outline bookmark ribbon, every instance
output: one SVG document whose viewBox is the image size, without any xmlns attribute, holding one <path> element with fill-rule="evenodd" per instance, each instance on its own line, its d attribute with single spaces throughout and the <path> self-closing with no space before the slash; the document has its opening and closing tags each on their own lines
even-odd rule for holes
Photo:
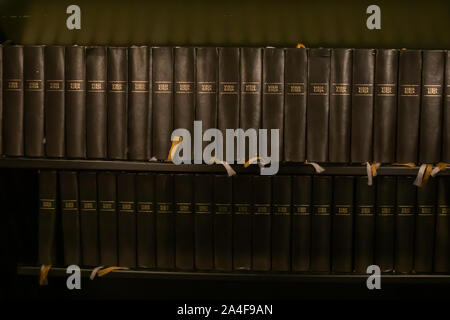
<svg viewBox="0 0 450 320">
<path fill-rule="evenodd" d="M 97 274 L 97 272 L 101 269 L 105 267 L 103 266 L 99 266 L 95 268 L 94 268 L 91 273 L 89 278 L 91 279 L 89 280 L 93 280 Z"/>
<path fill-rule="evenodd" d="M 380 163 L 374 162 L 371 164 L 370 162 L 366 162 L 366 169 L 368 180 L 368 185 L 371 186 L 373 185 L 373 177 L 376 177 L 377 175 L 377 170 L 381 165 Z"/>
<path fill-rule="evenodd" d="M 178 147 L 182 140 L 182 137 L 178 136 L 174 136 L 174 139 L 172 140 L 172 144 L 170 148 L 169 153 L 167 160 L 167 161 L 172 162 L 172 160 L 175 154 Z"/>
<path fill-rule="evenodd" d="M 315 162 L 310 162 L 306 160 L 305 163 L 306 164 L 310 165 L 315 169 L 316 173 L 321 173 L 325 171 L 326 170 L 317 163 Z"/>
<path fill-rule="evenodd" d="M 113 266 L 103 269 L 98 271 L 97 273 L 98 277 L 102 277 L 110 273 L 115 270 L 125 270 L 128 268 Z"/>
<path fill-rule="evenodd" d="M 448 165 L 449 164 L 441 162 L 439 163 L 435 166 L 431 172 L 431 176 L 434 177 L 441 171 L 447 170 L 446 169 Z"/>
<path fill-rule="evenodd" d="M 228 176 L 230 177 L 234 175 L 236 175 L 236 173 L 233 169 L 226 161 L 221 160 L 217 159 L 219 158 L 213 157 L 210 159 L 210 163 L 220 164 L 223 165 L 223 166 L 227 172 Z"/>
<path fill-rule="evenodd" d="M 297 43 L 296 48 L 306 48 L 304 44 L 302 43 Z"/>
<path fill-rule="evenodd" d="M 48 280 L 47 275 L 48 277 L 48 272 L 50 271 L 51 267 L 51 265 L 42 265 L 40 271 L 40 277 L 39 282 L 40 286 L 48 285 Z"/>
<path fill-rule="evenodd" d="M 413 184 L 416 186 L 421 187 L 425 186 L 431 174 L 433 165 L 429 164 L 422 164 L 419 169 L 417 176 Z"/>
</svg>

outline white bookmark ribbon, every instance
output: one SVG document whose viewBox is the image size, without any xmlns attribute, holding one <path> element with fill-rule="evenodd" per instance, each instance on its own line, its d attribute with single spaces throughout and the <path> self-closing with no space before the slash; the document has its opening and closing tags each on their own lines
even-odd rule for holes
<svg viewBox="0 0 450 320">
<path fill-rule="evenodd" d="M 95 277 L 98 271 L 104 267 L 105 266 L 97 266 L 99 267 L 94 268 L 91 273 L 89 278 L 91 279 L 89 280 L 93 280 Z"/>
<path fill-rule="evenodd" d="M 426 164 L 422 164 L 419 169 L 417 176 L 413 184 L 418 187 L 421 187 L 422 185 L 425 172 L 427 166 Z"/>
<path fill-rule="evenodd" d="M 325 171 L 326 170 L 317 163 L 315 162 L 310 162 L 306 160 L 305 163 L 306 164 L 313 166 L 314 170 L 315 168 L 316 173 L 321 173 Z"/>
<path fill-rule="evenodd" d="M 213 157 L 210 159 L 210 163 L 220 164 L 223 165 L 223 166 L 227 172 L 228 176 L 230 177 L 234 175 L 236 175 L 236 173 L 230 165 L 225 161 L 223 161 L 215 157 Z"/>
</svg>

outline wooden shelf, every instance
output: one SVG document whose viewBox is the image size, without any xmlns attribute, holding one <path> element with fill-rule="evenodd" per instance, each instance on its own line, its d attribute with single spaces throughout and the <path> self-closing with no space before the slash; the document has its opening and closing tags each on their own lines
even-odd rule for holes
<svg viewBox="0 0 450 320">
<path fill-rule="evenodd" d="M 176 165 L 172 163 L 162 162 L 115 161 L 99 160 L 84 160 L 21 158 L 2 158 L 0 161 L 0 168 L 39 169 L 80 170 L 99 170 L 122 171 L 163 172 L 217 173 L 227 173 L 222 165 L 215 164 L 211 165 L 201 164 L 188 164 Z M 366 167 L 362 165 L 346 165 L 324 164 L 323 167 L 326 170 L 321 175 L 366 175 Z M 316 174 L 312 166 L 301 163 L 281 163 L 278 174 Z M 387 165 L 380 167 L 377 171 L 378 175 L 417 175 L 418 167 L 413 168 L 398 166 Z M 232 165 L 233 169 L 238 173 L 259 173 L 259 168 L 256 164 L 246 168 L 242 165 Z M 450 175 L 450 170 L 439 172 L 439 175 Z"/>
</svg>

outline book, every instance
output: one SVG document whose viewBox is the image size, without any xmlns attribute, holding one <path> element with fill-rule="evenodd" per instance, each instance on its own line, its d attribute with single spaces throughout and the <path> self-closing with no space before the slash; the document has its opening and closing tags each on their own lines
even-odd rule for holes
<svg viewBox="0 0 450 320">
<path fill-rule="evenodd" d="M 333 206 L 332 229 L 331 233 L 332 235 L 332 271 L 338 273 L 348 273 L 352 272 L 353 248 L 353 225 L 354 181 L 354 177 L 350 176 L 334 176 L 333 194 Z"/>
<path fill-rule="evenodd" d="M 156 238 L 155 231 L 155 217 L 154 208 L 155 196 L 154 175 L 149 173 L 136 173 L 136 212 L 137 230 L 136 228 L 137 236 L 137 267 L 152 268 L 156 266 L 155 255 Z"/>
<path fill-rule="evenodd" d="M 119 173 L 117 176 L 117 183 L 118 225 L 118 260 L 119 266 L 132 268 L 136 267 L 136 254 L 137 250 L 136 241 L 136 220 L 135 197 L 136 199 L 135 190 L 135 173 Z"/>
<path fill-rule="evenodd" d="M 65 79 L 65 46 L 46 46 L 44 55 L 45 89 L 44 97 L 45 101 L 44 107 L 45 139 L 45 156 L 52 158 L 59 158 L 64 157 L 65 153 Z"/>
<path fill-rule="evenodd" d="M 285 161 L 294 162 L 304 162 L 306 155 L 306 89 L 308 66 L 307 62 L 308 56 L 308 49 L 298 48 L 287 48 L 285 51 L 285 73 L 284 84 L 285 86 L 284 93 L 284 157 Z"/>
<path fill-rule="evenodd" d="M 420 128 L 419 159 L 419 163 L 435 163 L 441 161 L 442 133 L 443 101 L 444 71 L 445 58 L 443 50 L 424 50 L 423 55 L 422 80 L 421 101 Z"/>
<path fill-rule="evenodd" d="M 3 47 L 0 43 L 0 155 L 4 154 L 3 153 Z"/>
<path fill-rule="evenodd" d="M 291 211 L 292 213 L 291 204 L 291 189 L 291 176 L 283 175 L 277 175 L 272 178 L 272 198 L 273 210 L 271 220 L 271 237 L 272 241 L 271 245 L 272 267 L 272 271 L 289 271 L 291 267 Z"/>
<path fill-rule="evenodd" d="M 450 269 L 450 239 L 449 235 L 450 221 L 449 217 L 450 213 L 450 180 L 448 176 L 440 176 L 437 180 L 437 191 L 436 224 L 434 246 L 434 253 L 433 272 L 440 273 L 448 273 Z"/>
<path fill-rule="evenodd" d="M 86 47 L 86 80 L 87 84 L 86 97 L 86 150 L 87 158 L 94 159 L 103 159 L 107 158 L 107 51 L 105 47 L 100 46 L 96 47 Z"/>
<path fill-rule="evenodd" d="M 218 48 L 218 85 L 219 87 L 217 107 L 218 118 L 217 122 L 218 128 L 221 131 L 224 138 L 224 146 L 223 155 L 227 155 L 229 158 L 224 160 L 231 162 L 237 159 L 237 149 L 235 143 L 233 149 L 231 149 L 226 140 L 226 129 L 237 129 L 239 126 L 239 118 L 240 86 L 240 53 L 239 48 L 234 48 L 227 47 L 223 48 Z M 233 151 L 233 155 L 231 155 L 231 151 Z M 226 148 L 230 149 L 228 152 Z"/>
<path fill-rule="evenodd" d="M 306 143 L 307 153 L 306 157 L 308 161 L 315 162 L 326 162 L 328 159 L 328 136 L 329 114 L 329 92 L 331 53 L 330 49 L 319 48 L 319 49 L 309 49 L 308 66 L 308 74 L 307 119 Z"/>
<path fill-rule="evenodd" d="M 152 156 L 159 160 L 163 160 L 167 159 L 171 145 L 171 136 L 173 128 L 173 94 L 172 90 L 173 84 L 173 49 L 169 47 L 152 47 L 152 110 L 153 114 L 152 118 Z"/>
<path fill-rule="evenodd" d="M 156 267 L 163 269 L 171 269 L 175 268 L 175 222 L 173 208 L 173 201 L 174 179 L 172 174 L 156 174 L 155 177 L 156 193 L 155 197 L 156 201 Z"/>
<path fill-rule="evenodd" d="M 81 239 L 82 257 L 83 265 L 92 266 L 100 266 L 99 241 L 99 222 L 97 202 L 97 178 L 95 172 L 83 171 L 78 173 L 79 185 L 80 207 L 80 229 Z"/>
<path fill-rule="evenodd" d="M 98 201 L 99 229 L 100 262 L 101 265 L 114 266 L 118 266 L 118 241 L 117 230 L 118 226 L 117 221 L 117 209 L 116 174 L 109 172 L 99 172 L 97 175 Z"/>
<path fill-rule="evenodd" d="M 427 273 L 432 272 L 433 267 L 434 242 L 436 210 L 435 206 L 436 202 L 436 183 L 435 179 L 429 179 L 426 185 L 417 189 L 417 212 L 415 228 L 415 241 L 414 264 L 414 270 L 418 273 Z"/>
<path fill-rule="evenodd" d="M 375 193 L 376 183 L 372 186 L 368 186 L 366 176 L 356 177 L 355 185 L 356 183 L 355 204 L 354 237 L 354 272 L 365 274 L 368 266 L 373 265 L 374 261 L 375 211 Z"/>
<path fill-rule="evenodd" d="M 153 65 L 152 52 L 152 48 L 148 48 L 148 106 L 147 123 L 146 146 L 146 158 L 150 160 L 153 156 Z"/>
<path fill-rule="evenodd" d="M 252 266 L 252 175 L 240 175 L 238 176 L 233 176 L 233 205 L 234 209 L 233 218 L 233 248 L 233 270 L 251 270 Z"/>
<path fill-rule="evenodd" d="M 61 171 L 59 174 L 59 181 L 61 208 L 63 241 L 64 249 L 64 265 L 68 266 L 71 265 L 82 265 L 81 254 L 80 225 L 79 204 L 78 184 L 77 173 L 73 171 Z"/>
<path fill-rule="evenodd" d="M 252 262 L 253 270 L 258 271 L 267 271 L 271 270 L 271 216 L 272 210 L 271 206 L 272 192 L 272 180 L 270 176 L 253 176 L 253 187 L 252 187 L 254 211 L 252 223 L 253 236 L 252 243 Z"/>
<path fill-rule="evenodd" d="M 352 113 L 351 136 L 351 163 L 360 163 L 372 161 L 373 117 L 373 103 L 375 63 L 375 50 L 371 49 L 353 49 L 353 56 L 352 89 Z"/>
<path fill-rule="evenodd" d="M 38 263 L 45 265 L 56 265 L 56 237 L 58 217 L 57 216 L 57 175 L 56 171 L 50 170 L 38 170 L 39 180 L 39 203 L 40 201 L 38 217 Z"/>
<path fill-rule="evenodd" d="M 195 207 L 194 226 L 194 242 L 195 268 L 199 270 L 212 270 L 214 267 L 214 234 L 213 230 L 214 226 L 213 215 L 214 176 L 207 174 L 196 174 L 194 177 L 194 195 Z"/>
<path fill-rule="evenodd" d="M 174 50 L 174 90 L 173 94 L 174 102 L 174 112 L 173 116 L 174 125 L 174 129 L 186 129 L 191 135 L 191 146 L 193 146 L 194 134 L 195 104 L 195 89 L 196 61 L 195 48 L 191 47 L 176 47 Z M 191 149 L 191 156 L 189 160 L 193 158 L 194 149 Z"/>
<path fill-rule="evenodd" d="M 295 175 L 292 179 L 292 196 L 293 208 L 291 224 L 292 222 L 292 254 L 291 261 L 292 267 L 292 271 L 308 271 L 310 266 L 311 225 L 311 200 L 312 177 L 305 175 Z"/>
<path fill-rule="evenodd" d="M 261 95 L 262 81 L 262 48 L 248 48 L 240 48 L 240 76 L 241 82 L 240 97 L 239 126 L 244 132 L 251 128 L 251 129 L 258 130 L 261 126 L 261 105 L 262 99 Z M 251 152 L 246 143 L 245 155 L 237 155 L 237 161 L 239 162 L 244 160 L 247 161 L 257 156 L 257 150 Z"/>
<path fill-rule="evenodd" d="M 382 176 L 377 177 L 376 206 L 375 229 L 375 264 L 379 266 L 382 272 L 392 272 L 394 269 L 394 244 L 395 218 L 394 213 L 396 201 L 396 177 L 390 176 Z"/>
<path fill-rule="evenodd" d="M 3 47 L 3 136 L 3 153 L 7 156 L 24 156 L 24 132 L 23 127 L 24 105 L 24 90 L 23 50 L 23 46 L 17 45 L 7 45 Z"/>
<path fill-rule="evenodd" d="M 85 46 L 66 46 L 65 51 L 65 124 L 66 154 L 67 157 L 77 159 L 86 157 L 86 110 L 85 97 L 86 79 Z"/>
<path fill-rule="evenodd" d="M 24 58 L 24 120 L 24 134 L 25 156 L 30 157 L 44 157 L 44 68 L 44 46 L 25 46 L 23 52 Z"/>
<path fill-rule="evenodd" d="M 446 163 L 450 163 L 450 51 L 446 51 L 446 59 L 445 66 L 446 64 L 445 75 L 445 89 L 444 98 L 443 125 L 442 123 L 443 128 L 442 155 L 442 161 Z"/>
<path fill-rule="evenodd" d="M 121 160 L 127 159 L 127 125 L 128 119 L 127 114 L 128 74 L 128 51 L 126 47 L 108 47 L 107 58 L 108 78 L 107 91 L 107 123 L 108 159 Z"/>
<path fill-rule="evenodd" d="M 399 54 L 398 87 L 398 109 L 397 126 L 396 161 L 400 163 L 416 163 L 418 155 L 419 135 L 421 87 L 422 65 L 422 52 L 419 50 L 401 50 Z"/>
<path fill-rule="evenodd" d="M 352 49 L 332 49 L 331 54 L 330 81 L 330 116 L 329 123 L 329 161 L 335 163 L 348 163 L 350 160 L 350 143 L 351 121 L 351 94 L 352 72 Z"/>
<path fill-rule="evenodd" d="M 195 120 L 202 121 L 202 130 L 203 128 L 202 137 L 206 130 L 213 128 L 217 128 L 217 64 L 218 56 L 216 47 L 200 47 L 196 49 L 196 97 Z M 202 151 L 210 142 L 208 141 L 203 141 Z M 193 155 L 194 159 L 196 155 Z"/>
<path fill-rule="evenodd" d="M 143 161 L 148 159 L 147 152 L 147 134 L 149 98 L 148 48 L 147 46 L 133 46 L 128 49 L 128 70 L 129 74 L 128 93 L 129 91 L 128 100 L 128 159 Z"/>
<path fill-rule="evenodd" d="M 415 177 L 411 176 L 399 176 L 397 179 L 397 191 L 395 223 L 395 252 L 394 256 L 395 260 L 394 268 L 396 273 L 411 273 L 413 269 L 414 245 L 414 234 L 416 210 L 416 202 L 417 198 L 416 193 L 416 188 L 413 184 Z"/>
<path fill-rule="evenodd" d="M 278 148 L 279 160 L 282 161 L 284 154 L 284 146 L 283 142 L 284 132 L 284 59 L 285 61 L 284 50 L 280 48 L 267 47 L 264 49 L 263 62 L 263 87 L 262 110 L 262 128 L 267 130 L 267 155 L 273 156 L 273 151 L 276 147 Z M 272 129 L 279 129 L 279 136 L 277 141 L 272 142 L 271 133 Z M 271 145 L 274 142 L 278 145 Z"/>
<path fill-rule="evenodd" d="M 310 263 L 310 271 L 317 272 L 326 272 L 330 271 L 331 261 L 330 255 L 331 251 L 331 216 L 332 194 L 332 176 L 313 176 L 312 185 L 312 205 L 311 228 L 311 240 Z"/>
<path fill-rule="evenodd" d="M 233 179 L 225 175 L 214 175 L 214 231 L 213 229 L 214 236 L 214 266 L 217 271 L 231 271 L 233 267 L 233 253 L 232 249 L 233 241 L 233 220 L 232 211 L 233 213 L 232 200 L 233 194 L 232 183 Z"/>
<path fill-rule="evenodd" d="M 194 198 L 193 185 L 193 175 L 189 174 L 174 174 L 174 193 L 175 215 L 175 268 L 180 269 L 190 270 L 194 269 L 194 223 L 193 202 Z"/>
</svg>

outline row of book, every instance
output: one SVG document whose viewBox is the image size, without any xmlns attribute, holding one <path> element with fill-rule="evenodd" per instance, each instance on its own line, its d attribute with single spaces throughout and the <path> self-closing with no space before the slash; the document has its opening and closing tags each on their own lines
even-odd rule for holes
<svg viewBox="0 0 450 320">
<path fill-rule="evenodd" d="M 424 188 L 412 186 L 413 176 L 378 176 L 375 186 L 368 186 L 366 176 L 337 176 L 281 175 L 275 176 L 239 175 L 231 178 L 224 175 L 201 174 L 135 173 L 52 171 L 39 171 L 40 208 L 39 213 L 39 264 L 50 265 L 118 266 L 132 268 L 154 268 L 162 270 L 204 270 L 227 271 L 240 270 L 294 272 L 348 272 L 365 273 L 368 266 L 375 264 L 384 272 L 412 273 L 450 273 L 450 220 L 450 177 L 443 176 L 430 180 Z M 57 259 L 57 245 L 64 248 L 60 251 L 63 261 Z"/>
<path fill-rule="evenodd" d="M 106 159 L 117 160 L 166 160 L 172 143 L 171 134 L 175 128 L 185 128 L 192 132 L 194 120 L 202 121 L 203 132 L 209 128 L 219 128 L 224 135 L 226 129 L 280 129 L 280 160 L 298 162 L 362 163 L 375 161 L 381 163 L 425 163 L 450 162 L 450 53 L 442 50 L 264 48 L 210 47 L 160 47 L 134 46 L 130 47 L 36 46 L 6 45 L 0 48 L 3 70 L 2 129 L 3 148 L 0 153 L 9 156 Z"/>
</svg>

